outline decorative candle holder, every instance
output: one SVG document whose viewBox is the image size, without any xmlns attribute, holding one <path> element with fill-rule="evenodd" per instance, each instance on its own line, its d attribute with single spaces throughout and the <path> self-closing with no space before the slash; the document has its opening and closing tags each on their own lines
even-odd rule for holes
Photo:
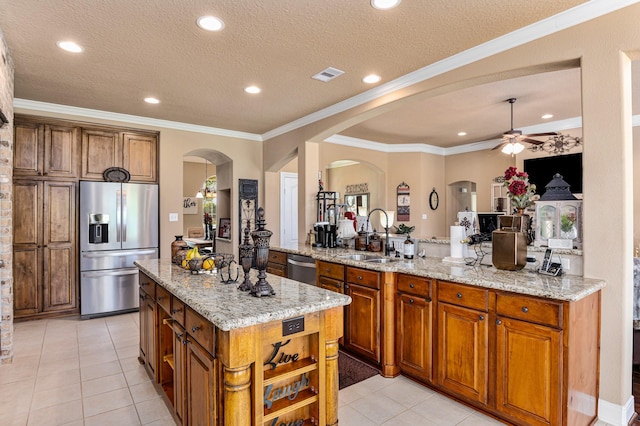
<svg viewBox="0 0 640 426">
<path fill-rule="evenodd" d="M 272 236 L 272 232 L 266 229 L 265 230 L 264 210 L 261 206 L 257 212 L 256 229 L 250 233 L 253 240 L 256 254 L 256 267 L 258 271 L 258 280 L 249 293 L 254 297 L 270 296 L 275 295 L 275 292 L 271 286 L 266 280 L 266 271 L 268 260 L 269 247 L 270 237 Z"/>
<path fill-rule="evenodd" d="M 249 238 L 249 229 L 247 226 L 244 230 L 244 236 L 243 243 L 239 247 L 240 260 L 242 269 L 244 273 L 244 281 L 239 285 L 238 289 L 242 291 L 250 291 L 252 288 L 252 284 L 250 280 L 249 273 L 252 265 L 254 253 L 254 248 L 251 244 Z"/>
</svg>

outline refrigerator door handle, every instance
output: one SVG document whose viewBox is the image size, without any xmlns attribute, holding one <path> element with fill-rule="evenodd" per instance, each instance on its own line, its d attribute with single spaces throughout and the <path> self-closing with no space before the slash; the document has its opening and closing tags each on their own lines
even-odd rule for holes
<svg viewBox="0 0 640 426">
<path fill-rule="evenodd" d="M 137 269 L 130 268 L 125 270 L 104 271 L 88 272 L 82 272 L 83 277 L 88 278 L 98 278 L 108 276 L 115 276 L 134 275 L 138 274 L 139 270 Z"/>
<path fill-rule="evenodd" d="M 121 242 L 121 191 L 116 191 L 116 242 Z"/>
<path fill-rule="evenodd" d="M 88 258 L 98 258 L 113 257 L 117 257 L 128 256 L 133 254 L 140 255 L 154 254 L 156 251 L 156 249 L 149 249 L 145 250 L 143 249 L 139 249 L 132 252 L 121 251 L 113 252 L 99 252 L 101 251 L 93 252 L 83 252 L 81 257 Z"/>
<path fill-rule="evenodd" d="M 122 242 L 126 242 L 127 238 L 126 234 L 127 232 L 127 191 L 123 189 L 122 194 Z"/>
</svg>

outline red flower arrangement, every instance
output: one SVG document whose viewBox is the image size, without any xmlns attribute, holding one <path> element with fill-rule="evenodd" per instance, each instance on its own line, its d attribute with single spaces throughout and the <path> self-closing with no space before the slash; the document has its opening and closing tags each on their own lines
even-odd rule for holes
<svg viewBox="0 0 640 426">
<path fill-rule="evenodd" d="M 518 208 L 525 208 L 531 204 L 530 198 L 535 194 L 536 185 L 529 182 L 528 174 L 525 172 L 519 172 L 516 167 L 511 166 L 505 171 L 504 176 L 505 181 L 504 185 L 508 190 L 508 194 L 511 200 L 513 207 Z"/>
</svg>

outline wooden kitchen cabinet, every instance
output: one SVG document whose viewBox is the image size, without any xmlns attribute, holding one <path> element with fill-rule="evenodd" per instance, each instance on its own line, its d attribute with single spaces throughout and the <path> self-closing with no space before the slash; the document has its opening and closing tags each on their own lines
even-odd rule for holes
<svg viewBox="0 0 640 426">
<path fill-rule="evenodd" d="M 318 260 L 316 263 L 316 280 L 317 286 L 329 290 L 344 293 L 345 267 L 339 264 Z"/>
<path fill-rule="evenodd" d="M 484 405 L 488 404 L 489 350 L 488 290 L 451 283 L 438 282 L 438 354 L 437 379 L 438 385 L 449 391 Z"/>
<path fill-rule="evenodd" d="M 158 137 L 154 134 L 144 134 L 138 133 L 126 132 L 122 134 L 122 167 L 130 172 L 132 182 L 141 182 L 154 183 L 158 181 L 157 172 L 157 163 Z"/>
<path fill-rule="evenodd" d="M 397 281 L 398 295 L 396 301 L 396 351 L 397 361 L 401 372 L 423 381 L 432 382 L 433 350 L 433 326 L 434 304 L 432 298 L 433 285 L 430 279 L 403 274 L 398 274 Z"/>
<path fill-rule="evenodd" d="M 270 249 L 269 251 L 267 267 L 266 271 L 271 274 L 283 277 L 287 277 L 287 254 L 276 250 Z"/>
<path fill-rule="evenodd" d="M 14 315 L 18 318 L 39 316 L 44 314 L 74 312 L 77 308 L 77 281 L 76 200 L 77 186 L 75 182 L 67 181 L 59 181 L 15 180 L 13 187 L 14 206 L 13 210 L 14 290 Z"/>
<path fill-rule="evenodd" d="M 157 357 L 156 344 L 157 338 L 156 334 L 157 326 L 156 304 L 155 300 L 156 290 L 156 285 L 154 281 L 144 274 L 139 273 L 139 283 L 140 301 L 139 305 L 140 319 L 139 323 L 140 327 L 140 353 L 139 360 L 145 367 L 150 376 L 156 379 L 156 373 Z"/>
<path fill-rule="evenodd" d="M 14 177 L 39 176 L 58 178 L 78 178 L 79 141 L 79 127 L 71 125 L 57 124 L 45 124 L 32 120 L 22 119 L 18 117 L 14 126 L 14 154 L 13 173 Z"/>
<path fill-rule="evenodd" d="M 356 353 L 375 364 L 381 364 L 381 319 L 380 296 L 380 284 L 381 278 L 379 272 L 351 267 L 346 267 L 347 282 L 345 293 L 352 298 L 352 302 L 345 307 L 345 324 L 344 347 L 348 350 Z"/>
</svg>

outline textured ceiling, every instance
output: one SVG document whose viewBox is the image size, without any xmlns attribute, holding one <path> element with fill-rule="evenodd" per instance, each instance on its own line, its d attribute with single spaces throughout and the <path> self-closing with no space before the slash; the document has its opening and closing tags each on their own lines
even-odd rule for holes
<svg viewBox="0 0 640 426">
<path fill-rule="evenodd" d="M 363 76 L 374 71 L 383 77 L 381 84 L 460 52 L 585 2 L 581 0 L 471 0 L 403 0 L 398 8 L 384 12 L 373 9 L 367 0 L 220 0 L 119 0 L 78 2 L 74 0 L 24 0 L 3 2 L 0 24 L 15 64 L 15 98 L 19 98 L 262 134 L 372 88 L 360 81 Z M 503 103 L 523 82 L 497 83 L 426 101 L 404 111 L 392 112 L 347 130 L 344 134 L 390 143 L 418 142 L 451 145 L 466 142 L 449 137 L 451 129 L 460 127 L 459 117 L 464 116 L 462 130 L 490 136 L 509 128 L 509 106 Z M 579 88 L 579 73 L 575 70 L 531 76 L 544 87 L 556 87 L 555 105 L 563 104 L 561 88 Z M 524 105 L 538 103 L 543 94 L 534 89 L 525 92 L 515 105 L 515 127 L 531 124 Z M 202 32 L 195 24 L 196 17 L 210 13 L 225 20 L 226 29 L 217 33 Z M 501 128 L 485 128 L 487 118 L 479 114 L 478 91 L 484 93 Z M 309 78 L 329 66 L 344 70 L 345 74 L 326 84 Z M 61 51 L 54 43 L 69 38 L 84 46 L 85 53 L 78 55 Z M 579 98 L 564 101 L 565 115 L 579 115 Z M 257 96 L 242 92 L 247 85 L 259 85 L 264 91 Z M 141 99 L 152 95 L 163 101 L 158 105 L 147 105 Z M 459 110 L 445 112 L 444 105 L 453 103 Z"/>
</svg>

